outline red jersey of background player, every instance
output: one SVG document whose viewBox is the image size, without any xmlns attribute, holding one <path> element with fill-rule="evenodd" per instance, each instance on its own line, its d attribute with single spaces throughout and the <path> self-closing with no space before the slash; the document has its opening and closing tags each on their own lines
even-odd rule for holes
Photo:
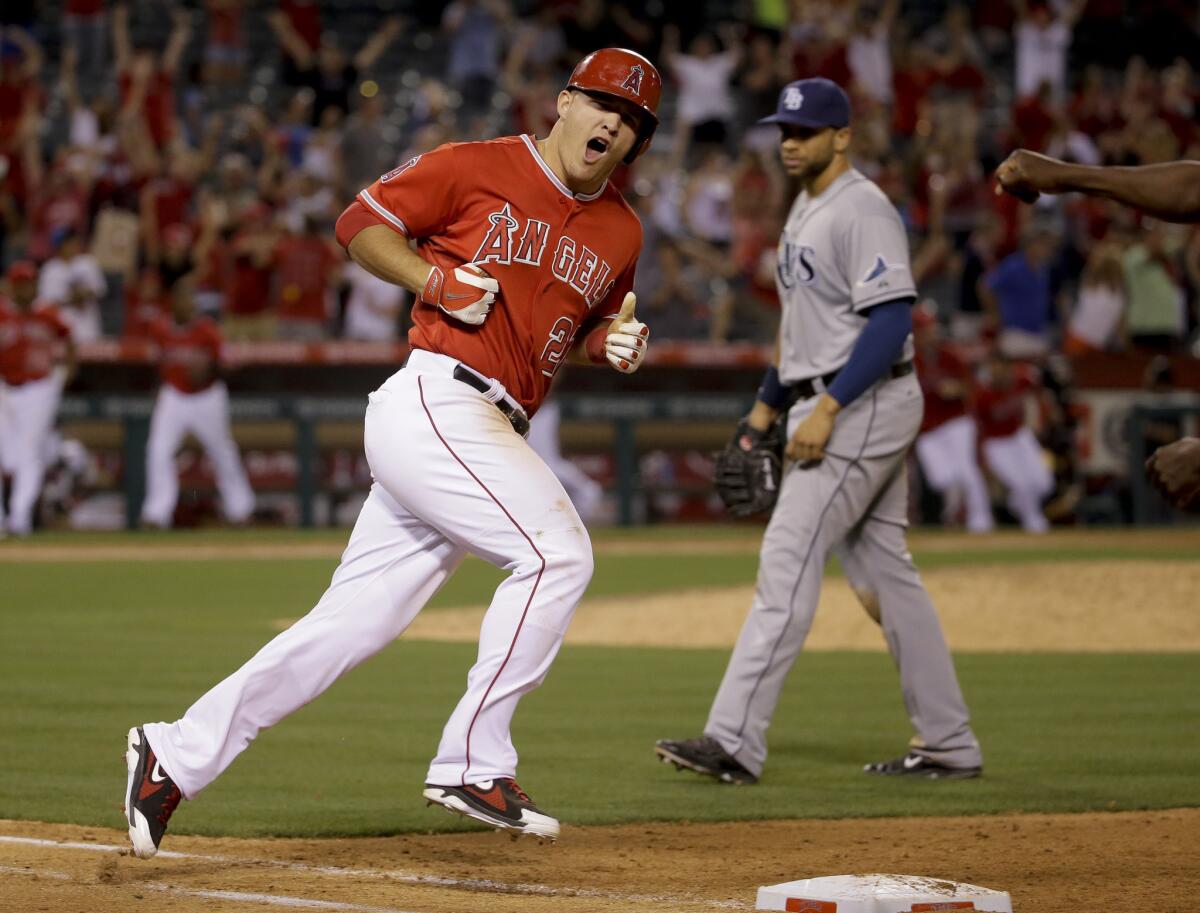
<svg viewBox="0 0 1200 913">
<path fill-rule="evenodd" d="M 150 335 L 160 348 L 159 371 L 163 382 L 186 394 L 201 392 L 209 387 L 217 378 L 217 369 L 220 359 L 222 339 L 218 325 L 210 318 L 200 317 L 180 326 L 167 317 L 152 324 Z"/>
<path fill-rule="evenodd" d="M 28 312 L 22 311 L 5 299 L 0 298 L 0 381 L 13 386 L 43 379 L 51 373 L 57 361 L 62 342 L 70 337 L 70 330 L 60 317 L 56 309 L 50 306 L 36 306 Z"/>
<path fill-rule="evenodd" d="M 924 413 L 919 433 L 931 431 L 951 420 L 967 414 L 967 397 L 972 381 L 970 368 L 944 343 L 939 342 L 929 351 L 917 345 L 914 355 L 914 361 L 924 400 Z M 958 398 L 945 395 L 947 386 L 952 384 L 961 388 Z"/>
<path fill-rule="evenodd" d="M 1012 436 L 1026 424 L 1026 396 L 1037 389 L 1038 383 L 1027 370 L 1017 367 L 1008 367 L 1009 379 L 998 382 L 990 376 L 976 389 L 973 403 L 981 440 Z"/>
<path fill-rule="evenodd" d="M 446 354 L 499 381 L 531 416 L 548 391 L 554 376 L 573 343 L 601 321 L 615 317 L 624 295 L 631 290 L 642 239 L 641 225 L 633 211 L 610 182 L 591 195 L 572 195 L 542 159 L 532 137 L 525 135 L 482 142 L 445 145 L 406 162 L 361 192 L 338 220 L 337 237 L 344 247 L 364 228 L 379 223 L 418 240 L 418 254 L 447 272 L 468 262 L 477 263 L 500 283 L 496 304 L 483 325 L 470 326 L 422 303 L 413 308 L 409 342 L 413 347 Z"/>
</svg>

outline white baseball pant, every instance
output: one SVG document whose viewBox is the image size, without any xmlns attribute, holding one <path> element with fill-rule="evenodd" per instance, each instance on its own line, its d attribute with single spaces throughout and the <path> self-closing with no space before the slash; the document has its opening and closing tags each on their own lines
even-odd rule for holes
<svg viewBox="0 0 1200 913">
<path fill-rule="evenodd" d="M 0 433 L 5 438 L 0 453 L 3 463 L 2 469 L 12 477 L 8 530 L 17 535 L 28 535 L 32 529 L 34 511 L 40 494 L 45 471 L 46 440 L 53 427 L 61 395 L 62 381 L 60 372 L 56 371 L 47 377 L 17 385 L 5 385 L 0 401 Z M 5 520 L 0 509 L 0 528 Z M 0 504 L 3 500 L 3 492 L 0 488 Z"/>
<path fill-rule="evenodd" d="M 1041 502 L 1054 488 L 1054 478 L 1044 459 L 1041 447 L 1033 433 L 1028 427 L 1022 427 L 1012 435 L 984 440 L 983 451 L 988 468 L 1006 487 L 1008 493 L 1007 504 L 1027 532 L 1043 533 L 1048 530 L 1049 524 L 1041 508 Z"/>
<path fill-rule="evenodd" d="M 495 406 L 477 391 L 452 377 L 454 359 L 416 350 L 405 367 L 370 395 L 365 422 L 365 450 L 375 481 L 329 587 L 314 609 L 195 703 L 178 722 L 146 724 L 145 733 L 167 772 L 190 799 L 218 776 L 262 729 L 269 727 L 322 693 L 340 676 L 396 639 L 470 551 L 511 572 L 495 593 L 481 627 L 478 658 L 468 674 L 467 689 L 445 727 L 426 782 L 453 786 L 516 775 L 517 758 L 509 727 L 520 697 L 542 682 L 555 657 L 575 608 L 591 577 L 594 562 L 588 533 L 558 480 Z"/>
<path fill-rule="evenodd" d="M 212 462 L 225 518 L 232 523 L 239 523 L 250 517 L 254 507 L 254 495 L 246 475 L 236 443 L 231 434 L 227 387 L 218 381 L 199 393 L 185 393 L 168 384 L 161 387 L 152 413 L 146 455 L 147 490 L 142 509 L 143 521 L 163 528 L 171 524 L 179 493 L 179 481 L 174 459 L 181 442 L 189 432 L 195 436 Z"/>
<path fill-rule="evenodd" d="M 949 505 L 965 505 L 967 530 L 973 533 L 989 532 L 995 527 L 985 480 L 977 462 L 976 450 L 977 432 L 973 418 L 964 415 L 954 418 L 918 436 L 915 447 L 922 471 L 928 483 L 944 497 Z"/>
</svg>

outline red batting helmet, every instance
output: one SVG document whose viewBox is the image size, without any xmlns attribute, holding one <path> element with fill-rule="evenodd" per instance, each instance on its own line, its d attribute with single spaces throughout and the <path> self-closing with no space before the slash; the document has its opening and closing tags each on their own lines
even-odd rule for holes
<svg viewBox="0 0 1200 913">
<path fill-rule="evenodd" d="M 622 99 L 635 105 L 642 110 L 641 124 L 634 145 L 623 161 L 627 164 L 632 163 L 648 146 L 658 124 L 657 109 L 661 95 L 662 81 L 658 70 L 647 58 L 633 51 L 620 48 L 605 48 L 591 53 L 581 60 L 572 73 L 567 87 L 590 93 L 598 93 Z"/>
<path fill-rule="evenodd" d="M 10 282 L 32 281 L 37 279 L 38 273 L 37 266 L 32 261 L 24 260 L 20 260 L 11 264 L 7 271 L 6 275 Z"/>
</svg>

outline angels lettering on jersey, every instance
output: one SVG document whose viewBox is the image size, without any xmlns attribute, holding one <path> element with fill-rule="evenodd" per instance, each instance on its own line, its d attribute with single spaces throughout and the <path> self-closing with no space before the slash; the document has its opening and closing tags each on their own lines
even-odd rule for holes
<svg viewBox="0 0 1200 913">
<path fill-rule="evenodd" d="M 506 202 L 501 209 L 488 215 L 488 230 L 471 261 L 482 266 L 491 263 L 503 265 L 523 264 L 535 267 L 542 266 L 551 233 L 550 223 L 533 218 L 517 219 L 512 213 L 512 205 Z M 610 264 L 585 245 L 566 234 L 558 236 L 549 264 L 554 277 L 578 291 L 590 308 L 604 298 L 613 287 L 612 270 Z"/>
</svg>

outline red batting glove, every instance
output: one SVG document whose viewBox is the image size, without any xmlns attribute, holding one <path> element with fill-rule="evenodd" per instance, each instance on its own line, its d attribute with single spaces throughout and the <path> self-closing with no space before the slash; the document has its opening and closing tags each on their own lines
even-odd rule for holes
<svg viewBox="0 0 1200 913">
<path fill-rule="evenodd" d="M 433 266 L 421 295 L 421 301 L 432 306 L 465 323 L 478 326 L 484 322 L 499 291 L 499 283 L 478 266 L 469 263 L 455 268 L 448 276 L 437 266 Z"/>
</svg>

